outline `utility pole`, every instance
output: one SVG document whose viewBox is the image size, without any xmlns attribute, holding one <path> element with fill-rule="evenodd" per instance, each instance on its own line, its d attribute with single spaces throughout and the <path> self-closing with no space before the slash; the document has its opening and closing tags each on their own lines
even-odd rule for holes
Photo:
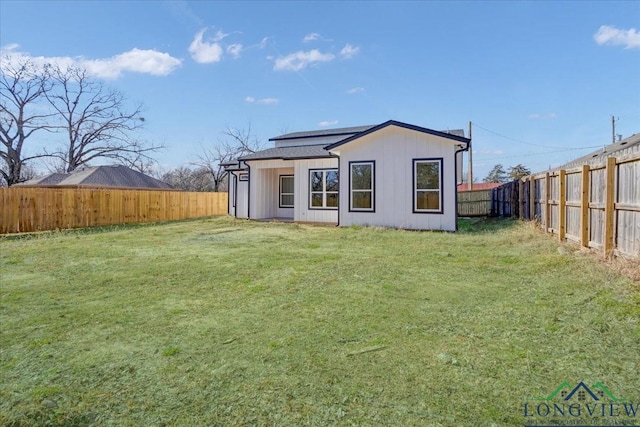
<svg viewBox="0 0 640 427">
<path fill-rule="evenodd" d="M 472 156 L 472 146 L 471 142 L 472 136 L 472 123 L 473 122 L 469 121 L 469 154 L 468 159 L 469 157 L 468 164 L 468 190 L 472 192 L 473 186 L 473 177 Z"/>
<path fill-rule="evenodd" d="M 614 115 L 611 116 L 612 124 L 612 143 L 615 143 L 616 141 L 616 134 L 615 127 L 616 119 Z"/>
</svg>

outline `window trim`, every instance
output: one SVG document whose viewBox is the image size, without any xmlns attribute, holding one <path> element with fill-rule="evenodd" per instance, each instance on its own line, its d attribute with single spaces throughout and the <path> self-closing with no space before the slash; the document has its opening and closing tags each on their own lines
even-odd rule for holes
<svg viewBox="0 0 640 427">
<path fill-rule="evenodd" d="M 441 158 L 416 158 L 412 159 L 413 166 L 412 169 L 412 212 L 416 214 L 444 214 L 443 199 L 444 167 L 444 158 L 440 157 Z M 439 209 L 417 209 L 417 193 L 420 189 L 417 189 L 417 181 L 416 177 L 417 173 L 417 165 L 421 163 L 438 163 L 439 167 Z M 424 189 L 419 191 L 425 191 Z"/>
<path fill-rule="evenodd" d="M 334 171 L 338 174 L 338 191 L 330 191 L 331 194 L 336 193 L 339 206 L 339 183 L 340 179 L 339 174 L 339 168 L 317 168 L 313 169 L 309 169 L 308 179 L 308 186 L 307 186 L 309 195 L 308 198 L 308 210 L 338 210 L 338 206 L 334 207 L 326 207 L 326 198 L 327 194 L 326 185 L 326 176 L 327 172 Z M 315 193 L 321 193 L 318 191 L 312 191 L 311 187 L 312 183 L 311 177 L 314 172 L 322 172 L 323 179 L 322 180 L 323 188 L 322 192 L 323 202 L 323 206 L 312 206 L 312 195 Z"/>
<path fill-rule="evenodd" d="M 238 180 L 242 182 L 243 181 L 249 181 L 249 174 L 245 172 L 239 174 Z"/>
<path fill-rule="evenodd" d="M 294 208 L 295 202 L 295 187 L 294 188 L 292 193 L 285 193 L 283 194 L 282 190 L 283 188 L 282 179 L 285 178 L 289 178 L 294 179 L 294 175 L 290 174 L 286 174 L 288 175 L 279 175 L 279 208 Z M 282 202 L 282 197 L 283 195 L 290 195 L 294 197 L 294 201 L 292 205 L 283 205 Z M 294 180 L 294 185 L 295 185 L 295 181 Z"/>
<path fill-rule="evenodd" d="M 349 200 L 349 212 L 366 212 L 375 213 L 376 200 L 375 167 L 375 160 L 365 160 L 361 161 L 348 161 L 349 171 L 349 190 L 348 194 Z M 354 190 L 357 191 L 371 191 L 371 208 L 353 208 L 353 193 L 354 191 L 352 187 L 352 165 L 371 165 L 371 190 Z"/>
</svg>

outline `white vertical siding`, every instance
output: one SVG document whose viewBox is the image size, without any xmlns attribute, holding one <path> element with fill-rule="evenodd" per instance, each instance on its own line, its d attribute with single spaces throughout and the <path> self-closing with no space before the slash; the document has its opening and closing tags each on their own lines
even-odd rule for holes
<svg viewBox="0 0 640 427">
<path fill-rule="evenodd" d="M 228 213 L 232 216 L 245 219 L 248 218 L 248 181 L 240 181 L 239 176 L 242 172 L 233 172 L 229 174 L 228 209 Z"/>
<path fill-rule="evenodd" d="M 335 151 L 340 154 L 340 225 L 365 225 L 419 229 L 443 230 L 454 231 L 456 227 L 456 175 L 455 152 L 459 145 L 456 141 L 395 126 L 390 126 L 338 147 Z M 442 158 L 442 213 L 413 213 L 413 159 L 425 159 L 427 158 Z M 349 161 L 375 161 L 375 212 L 349 212 Z"/>
<path fill-rule="evenodd" d="M 310 202 L 309 169 L 338 169 L 338 160 L 335 158 L 327 158 L 324 159 L 295 160 L 295 170 L 294 185 L 295 199 L 294 220 L 302 222 L 317 222 L 338 223 L 338 211 L 325 209 L 309 209 Z M 341 175 L 338 180 L 342 181 L 344 179 Z"/>
</svg>

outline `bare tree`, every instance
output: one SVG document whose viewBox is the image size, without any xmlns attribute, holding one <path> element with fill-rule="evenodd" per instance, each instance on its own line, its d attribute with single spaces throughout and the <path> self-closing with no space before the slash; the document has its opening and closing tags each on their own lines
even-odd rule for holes
<svg viewBox="0 0 640 427">
<path fill-rule="evenodd" d="M 186 191 L 213 191 L 213 184 L 210 176 L 207 170 L 203 168 L 193 169 L 183 166 L 164 173 L 159 179 L 169 184 L 178 189 Z"/>
<path fill-rule="evenodd" d="M 23 150 L 26 142 L 36 132 L 45 130 L 50 132 L 53 128 L 51 122 L 54 113 L 43 107 L 42 102 L 52 89 L 52 85 L 45 74 L 40 70 L 29 60 L 23 60 L 14 64 L 9 58 L 5 58 L 0 68 L 0 157 L 4 162 L 4 166 L 0 167 L 0 175 L 9 187 L 28 179 L 22 171 L 27 161 L 47 156 L 46 152 L 26 156 Z"/>
<path fill-rule="evenodd" d="M 261 147 L 259 140 L 251 133 L 251 124 L 245 129 L 240 129 L 231 127 L 227 127 L 223 133 L 223 140 L 218 142 L 215 147 L 207 149 L 203 148 L 201 153 L 193 164 L 207 171 L 211 178 L 214 192 L 223 191 L 226 189 L 226 183 L 227 173 L 224 168 L 223 164 L 237 159 L 238 157 L 258 151 Z"/>
<path fill-rule="evenodd" d="M 86 70 L 79 68 L 68 68 L 64 71 L 58 67 L 50 67 L 50 78 L 57 87 L 57 91 L 45 92 L 48 100 L 63 122 L 60 128 L 64 130 L 68 140 L 62 150 L 50 154 L 63 162 L 68 173 L 98 158 L 106 158 L 129 164 L 144 163 L 153 159 L 149 155 L 163 147 L 152 145 L 147 145 L 131 135 L 144 125 L 144 119 L 141 115 L 142 106 L 139 105 L 129 112 L 125 110 L 125 98 L 119 92 L 105 87 L 101 82 L 91 79 Z"/>
</svg>

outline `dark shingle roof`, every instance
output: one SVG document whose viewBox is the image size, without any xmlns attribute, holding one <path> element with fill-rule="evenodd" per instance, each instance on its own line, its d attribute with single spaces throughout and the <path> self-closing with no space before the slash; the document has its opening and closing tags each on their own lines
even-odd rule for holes
<svg viewBox="0 0 640 427">
<path fill-rule="evenodd" d="M 369 125 L 365 126 L 347 127 L 342 128 L 328 129 L 312 131 L 294 132 L 268 139 L 271 141 L 294 139 L 335 136 L 346 135 L 344 136 L 351 135 L 365 131 L 376 126 L 377 125 Z"/>
<path fill-rule="evenodd" d="M 327 145 L 323 144 L 321 145 L 297 146 L 273 148 L 267 149 L 240 157 L 239 160 L 256 160 L 279 159 L 287 160 L 313 158 L 326 158 L 331 157 L 330 153 L 323 148 Z"/>
<path fill-rule="evenodd" d="M 121 165 L 107 165 L 103 166 L 89 167 L 68 173 L 56 173 L 40 178 L 27 181 L 18 185 L 27 186 L 76 186 L 99 187 L 117 187 L 140 188 L 171 189 L 172 187 L 168 184 L 142 173 Z"/>
<path fill-rule="evenodd" d="M 240 157 L 238 160 L 258 160 L 279 159 L 286 160 L 316 158 L 328 158 L 333 156 L 325 148 L 340 145 L 345 142 L 355 139 L 372 131 L 390 125 L 395 125 L 419 131 L 447 137 L 449 134 L 453 139 L 465 142 L 469 142 L 464 136 L 464 130 L 460 129 L 444 131 L 436 131 L 390 120 L 379 125 L 371 125 L 312 131 L 290 133 L 269 139 L 272 141 L 278 141 L 296 139 L 303 139 L 334 136 L 343 136 L 343 138 L 334 144 L 328 144 L 284 147 L 279 147 L 267 149 Z M 241 167 L 235 162 L 230 162 L 227 164 L 222 164 L 229 170 Z"/>
</svg>

